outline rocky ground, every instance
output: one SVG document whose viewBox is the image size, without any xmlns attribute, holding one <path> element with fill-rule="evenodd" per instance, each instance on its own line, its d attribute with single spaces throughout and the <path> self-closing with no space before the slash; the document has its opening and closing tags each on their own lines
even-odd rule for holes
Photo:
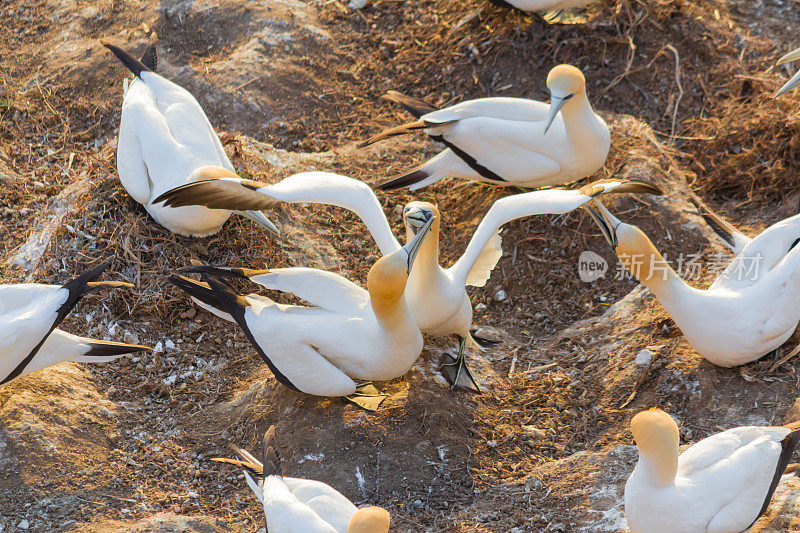
<svg viewBox="0 0 800 533">
<path fill-rule="evenodd" d="M 454 345 L 447 339 L 428 339 L 418 365 L 404 378 L 382 385 L 391 396 L 377 413 L 365 413 L 343 403 L 294 393 L 276 383 L 239 331 L 202 311 L 164 282 L 166 275 L 193 259 L 232 266 L 311 266 L 329 269 L 361 283 L 379 252 L 356 217 L 337 208 L 298 205 L 278 208 L 270 215 L 283 232 L 281 238 L 266 237 L 246 221 L 231 220 L 219 235 L 203 239 L 179 238 L 160 227 L 124 192 L 115 174 L 115 149 L 124 70 L 98 42 L 101 38 L 138 52 L 158 34 L 159 72 L 191 90 L 204 106 L 241 174 L 272 182 L 304 169 L 334 170 L 375 184 L 439 149 L 420 137 L 355 149 L 356 141 L 406 117 L 379 97 L 394 88 L 442 104 L 487 94 L 544 98 L 545 73 L 559 61 L 577 64 L 589 79 L 590 97 L 612 128 L 613 147 L 606 166 L 598 175 L 647 179 L 668 191 L 664 198 L 617 198 L 610 202 L 616 213 L 643 228 L 670 258 L 691 253 L 703 267 L 697 286 L 706 285 L 727 254 L 688 200 L 698 195 L 751 234 L 796 211 L 800 137 L 799 96 L 771 99 L 788 74 L 772 64 L 792 47 L 799 14 L 789 1 L 604 0 L 590 9 L 585 25 L 552 24 L 477 0 L 376 1 L 355 12 L 342 2 L 199 0 L 11 1 L 0 6 L 0 280 L 61 282 L 105 258 L 114 261 L 107 277 L 131 281 L 137 289 L 88 297 L 63 324 L 72 333 L 153 345 L 153 352 L 101 366 L 60 365 L 15 382 L 0 392 L 0 531 L 137 531 L 255 532 L 263 527 L 263 513 L 237 470 L 208 461 L 234 444 L 255 450 L 267 426 L 277 425 L 285 473 L 327 481 L 359 504 L 383 505 L 393 514 L 393 531 L 625 531 L 621 491 L 637 457 L 627 425 L 637 411 L 657 404 L 679 418 L 685 445 L 737 424 L 779 424 L 791 418 L 800 378 L 791 340 L 774 356 L 734 369 L 715 368 L 696 355 L 649 292 L 630 279 L 616 279 L 616 258 L 582 213 L 515 221 L 503 230 L 504 255 L 486 287 L 469 290 L 478 323 L 503 344 L 472 357 L 485 393 L 475 396 L 450 392 L 436 370 L 438 359 Z M 401 192 L 378 195 L 397 231 L 402 205 L 413 198 L 436 202 L 443 214 L 443 260 L 456 259 L 493 200 L 515 192 L 446 179 L 413 195 Z M 800 480 L 786 480 L 756 531 L 800 531 Z M 612 265 L 605 278 L 586 285 L 577 276 L 577 258 L 584 249 L 601 254 Z"/>
</svg>

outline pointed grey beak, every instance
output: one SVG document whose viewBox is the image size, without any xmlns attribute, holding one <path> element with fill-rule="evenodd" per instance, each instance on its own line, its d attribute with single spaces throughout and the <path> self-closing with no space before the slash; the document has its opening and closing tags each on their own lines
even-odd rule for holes
<svg viewBox="0 0 800 533">
<path fill-rule="evenodd" d="M 800 48 L 788 53 L 780 58 L 777 62 L 777 65 L 782 65 L 786 63 L 792 62 L 800 59 Z"/>
<path fill-rule="evenodd" d="M 608 211 L 603 204 L 595 199 L 583 206 L 599 227 L 605 238 L 612 248 L 616 249 L 618 245 L 618 240 L 616 231 L 621 221 Z"/>
<path fill-rule="evenodd" d="M 237 214 L 251 220 L 271 233 L 275 235 L 280 235 L 280 233 L 276 226 L 260 211 L 233 211 Z"/>
<path fill-rule="evenodd" d="M 548 117 L 545 128 L 544 133 L 547 133 L 554 120 L 557 115 L 561 110 L 565 103 L 575 95 L 573 94 L 568 95 L 565 97 L 557 97 L 551 94 L 551 99 Z"/>
<path fill-rule="evenodd" d="M 407 273 L 410 273 L 415 259 L 424 239 L 427 235 L 436 217 L 434 215 L 416 234 L 408 243 L 403 246 L 403 248 L 408 255 L 407 264 Z"/>
<path fill-rule="evenodd" d="M 797 86 L 800 82 L 800 72 L 798 72 L 785 84 L 779 89 L 775 96 L 776 98 L 788 92 Z"/>
</svg>

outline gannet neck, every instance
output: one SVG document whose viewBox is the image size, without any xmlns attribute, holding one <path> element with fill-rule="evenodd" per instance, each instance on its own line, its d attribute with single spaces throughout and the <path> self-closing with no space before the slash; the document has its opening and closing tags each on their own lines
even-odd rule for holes
<svg viewBox="0 0 800 533">
<path fill-rule="evenodd" d="M 671 417 L 659 409 L 654 408 L 649 410 L 638 413 L 631 421 L 631 428 L 640 456 L 636 469 L 645 480 L 654 486 L 662 488 L 674 485 L 678 467 L 679 446 L 680 440 L 679 431 L 677 425 Z"/>
<path fill-rule="evenodd" d="M 401 325 L 409 313 L 404 296 L 405 286 L 408 278 L 407 271 L 407 253 L 403 249 L 379 259 L 369 271 L 367 279 L 367 286 L 370 297 L 370 303 L 377 320 L 387 329 L 392 329 Z"/>
<path fill-rule="evenodd" d="M 664 299 L 669 300 L 679 293 L 690 290 L 689 286 L 683 281 L 666 261 L 648 237 L 637 227 L 622 223 L 616 229 L 616 235 L 619 243 L 616 249 L 617 256 L 628 271 L 651 290 L 660 300 Z"/>
<path fill-rule="evenodd" d="M 356 511 L 351 518 L 348 525 L 347 533 L 388 533 L 390 524 L 390 514 L 384 509 L 380 507 L 366 507 Z"/>
</svg>

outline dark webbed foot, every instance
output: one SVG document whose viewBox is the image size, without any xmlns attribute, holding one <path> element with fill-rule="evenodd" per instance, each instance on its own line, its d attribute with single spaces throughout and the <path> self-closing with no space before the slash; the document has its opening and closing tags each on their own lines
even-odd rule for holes
<svg viewBox="0 0 800 533">
<path fill-rule="evenodd" d="M 375 387 L 371 382 L 361 382 L 357 384 L 356 390 L 353 394 L 343 397 L 344 401 L 367 411 L 376 411 L 382 403 L 388 396 Z"/>
<path fill-rule="evenodd" d="M 476 393 L 480 393 L 481 389 L 475 380 L 467 364 L 463 352 L 454 357 L 446 352 L 442 357 L 440 364 L 440 370 L 447 381 L 451 385 L 451 390 Z"/>
</svg>

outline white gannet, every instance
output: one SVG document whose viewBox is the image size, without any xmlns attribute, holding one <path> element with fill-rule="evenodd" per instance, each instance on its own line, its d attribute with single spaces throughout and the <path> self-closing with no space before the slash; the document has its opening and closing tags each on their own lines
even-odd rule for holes
<svg viewBox="0 0 800 533">
<path fill-rule="evenodd" d="M 249 488 L 262 503 L 269 533 L 389 533 L 390 514 L 382 507 L 367 507 L 359 509 L 347 498 L 329 485 L 319 481 L 283 476 L 275 444 L 275 428 L 271 425 L 264 437 L 263 462 L 255 458 L 252 454 L 236 446 L 231 447 L 240 459 L 215 458 L 211 460 L 243 467 Z M 251 473 L 259 478 L 258 483 L 251 477 Z"/>
<path fill-rule="evenodd" d="M 800 83 L 800 71 L 798 71 L 787 83 L 782 86 L 776 94 L 776 97 L 780 96 L 791 90 Z M 800 48 L 799 48 L 785 55 L 778 60 L 777 64 L 780 65 L 795 61 L 800 60 Z"/>
<path fill-rule="evenodd" d="M 230 216 L 230 210 L 213 210 L 200 206 L 177 208 L 154 205 L 152 199 L 167 190 L 193 180 L 234 175 L 233 168 L 217 136 L 198 102 L 189 92 L 155 73 L 156 56 L 155 45 L 151 45 L 143 58 L 148 64 L 144 64 L 116 46 L 104 43 L 135 76 L 131 84 L 126 77 L 123 84 L 123 100 L 117 152 L 117 169 L 122 184 L 129 194 L 160 224 L 172 232 L 186 236 L 207 236 L 218 232 Z M 272 232 L 278 233 L 273 224 L 260 212 L 249 211 L 239 213 Z"/>
<path fill-rule="evenodd" d="M 375 409 L 385 397 L 367 382 L 391 380 L 406 374 L 420 354 L 423 344 L 422 336 L 404 298 L 408 274 L 434 219 L 430 220 L 414 238 L 401 248 L 377 260 L 368 273 L 366 290 L 338 275 L 317 269 L 299 267 L 254 271 L 203 266 L 189 267 L 183 271 L 203 273 L 207 285 L 179 276 L 171 276 L 170 281 L 190 295 L 200 305 L 221 317 L 237 323 L 280 383 L 295 390 L 314 395 L 340 397 L 367 409 Z M 279 304 L 263 296 L 237 294 L 227 285 L 217 280 L 218 276 L 241 276 L 272 290 L 288 292 L 310 303 L 315 307 Z"/>
<path fill-rule="evenodd" d="M 679 455 L 679 429 L 673 419 L 660 409 L 655 408 L 638 413 L 631 421 L 631 427 L 639 452 L 639 460 L 625 487 L 625 513 L 631 533 L 740 533 L 750 528 L 767 509 L 777 486 L 800 437 L 800 432 L 794 427 L 739 427 L 713 435 L 698 442 Z"/>
<path fill-rule="evenodd" d="M 552 98 L 550 104 L 523 98 L 492 97 L 466 101 L 444 109 L 438 110 L 425 102 L 391 91 L 386 97 L 400 104 L 419 120 L 386 130 L 362 143 L 361 148 L 386 138 L 422 130 L 432 139 L 448 147 L 430 160 L 403 174 L 379 185 L 382 190 L 409 187 L 413 191 L 448 176 L 465 178 L 502 185 L 535 188 L 569 183 L 591 175 L 603 166 L 610 148 L 610 135 L 606 122 L 593 111 L 587 96 L 584 75 L 572 65 L 558 65 L 550 71 L 546 82 Z"/>
<path fill-rule="evenodd" d="M 621 222 L 598 201 L 594 200 L 595 207 L 587 206 L 625 268 L 652 291 L 683 333 L 687 341 L 702 357 L 719 366 L 730 367 L 751 362 L 777 348 L 792 335 L 800 319 L 800 300 L 795 296 L 800 288 L 800 247 L 793 246 L 798 234 L 787 222 L 796 225 L 800 218 L 792 217 L 765 231 L 764 237 L 749 242 L 707 290 L 696 289 L 680 278 L 648 238 L 638 227 Z"/>
<path fill-rule="evenodd" d="M 0 285 L 0 387 L 13 380 L 49 366 L 66 361 L 98 363 L 111 361 L 125 354 L 150 349 L 143 346 L 83 338 L 67 333 L 56 328 L 84 295 L 103 288 L 132 287 L 129 283 L 110 281 L 95 281 L 110 264 L 105 263 L 60 286 L 30 283 L 20 284 Z"/>
<path fill-rule="evenodd" d="M 457 335 L 460 342 L 456 358 L 446 356 L 442 369 L 445 377 L 453 388 L 478 392 L 479 388 L 465 364 L 464 347 L 480 348 L 471 334 L 472 308 L 465 285 L 483 287 L 502 254 L 501 241 L 498 231 L 503 224 L 521 217 L 540 214 L 559 214 L 571 211 L 601 193 L 644 192 L 660 194 L 660 189 L 638 180 L 600 180 L 577 190 L 552 189 L 509 196 L 496 201 L 481 222 L 462 256 L 450 268 L 443 268 L 439 261 L 440 213 L 434 205 L 423 202 L 411 202 L 404 207 L 404 219 L 407 241 L 411 240 L 426 222 L 433 219 L 432 234 L 422 245 L 406 287 L 406 300 L 422 332 L 434 335 Z M 402 248 L 393 234 L 379 201 L 369 186 L 358 180 L 327 172 L 308 172 L 291 176 L 272 186 L 256 181 L 231 178 L 195 182 L 166 193 L 155 200 L 178 206 L 199 204 L 209 206 L 242 209 L 268 209 L 282 202 L 297 203 L 319 203 L 338 206 L 354 212 L 364 221 L 382 253 L 388 255 Z"/>
<path fill-rule="evenodd" d="M 584 8 L 593 3 L 599 0 L 488 0 L 492 3 L 501 7 L 515 8 L 525 12 L 546 12 L 563 10 Z"/>
</svg>

